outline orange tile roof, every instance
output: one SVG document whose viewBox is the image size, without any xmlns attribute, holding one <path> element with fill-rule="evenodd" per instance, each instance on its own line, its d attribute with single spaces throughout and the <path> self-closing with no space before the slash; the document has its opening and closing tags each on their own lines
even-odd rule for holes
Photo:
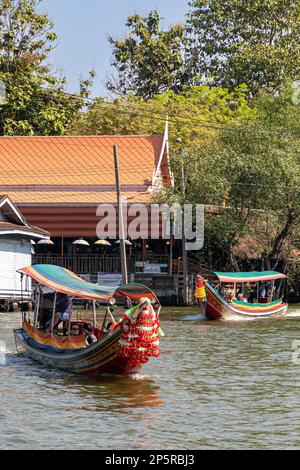
<svg viewBox="0 0 300 470">
<path fill-rule="evenodd" d="M 27 204 L 40 204 L 38 205 L 49 204 L 90 204 L 97 205 L 101 203 L 116 203 L 117 199 L 116 192 L 78 191 L 74 192 L 70 191 L 38 192 L 34 191 L 28 192 L 8 192 L 9 196 L 18 207 Z M 128 203 L 147 203 L 151 201 L 152 195 L 150 192 L 125 192 L 121 195 L 127 198 Z"/>
<path fill-rule="evenodd" d="M 113 145 L 117 143 L 119 157 L 121 181 L 122 185 L 151 185 L 153 172 L 159 160 L 164 140 L 162 136 L 85 136 L 43 137 L 34 136 L 30 137 L 0 137 L 0 185 L 115 185 L 113 150 Z"/>
</svg>

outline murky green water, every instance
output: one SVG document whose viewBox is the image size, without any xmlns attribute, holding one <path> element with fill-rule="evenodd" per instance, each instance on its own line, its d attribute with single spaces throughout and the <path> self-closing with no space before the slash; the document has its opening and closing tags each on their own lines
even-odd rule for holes
<svg viewBox="0 0 300 470">
<path fill-rule="evenodd" d="M 26 358 L 16 356 L 12 331 L 19 323 L 20 314 L 0 314 L 0 340 L 6 341 L 6 353 L 0 366 L 0 449 L 234 449 L 300 449 L 300 365 L 292 362 L 292 343 L 300 338 L 300 305 L 289 308 L 289 318 L 278 320 L 255 321 L 227 323 L 181 320 L 188 315 L 193 314 L 191 310 L 165 309 L 161 316 L 162 325 L 167 337 L 161 340 L 161 357 L 152 361 L 144 368 L 142 377 L 137 380 L 117 377 L 92 379 L 68 375 L 46 369 Z"/>
</svg>

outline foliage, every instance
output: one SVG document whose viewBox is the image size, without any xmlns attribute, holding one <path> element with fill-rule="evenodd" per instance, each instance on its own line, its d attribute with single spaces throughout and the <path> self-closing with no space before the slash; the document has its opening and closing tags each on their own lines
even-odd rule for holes
<svg viewBox="0 0 300 470">
<path fill-rule="evenodd" d="M 293 88 L 287 85 L 276 98 L 265 92 L 256 99 L 256 111 L 247 122 L 237 126 L 227 126 L 210 147 L 198 151 L 184 159 L 189 168 L 194 167 L 194 173 L 187 169 L 187 201 L 214 205 L 214 209 L 208 211 L 206 227 L 207 248 L 227 250 L 227 262 L 235 267 L 234 249 L 244 236 L 248 235 L 257 240 L 258 253 L 267 268 L 275 268 L 282 256 L 288 257 L 291 249 L 295 232 L 299 226 L 300 214 L 300 134 L 298 124 L 300 120 L 300 107 L 292 102 Z"/>
<path fill-rule="evenodd" d="M 187 78 L 184 69 L 184 58 L 185 30 L 184 26 L 180 24 L 176 24 L 166 31 L 161 31 L 160 24 L 162 19 L 159 15 L 157 11 L 152 11 L 145 17 L 135 15 L 128 18 L 126 26 L 129 28 L 129 35 L 123 40 L 116 40 L 109 36 L 109 41 L 113 47 L 113 59 L 112 64 L 117 72 L 116 76 L 109 79 L 107 85 L 108 89 L 116 93 L 126 95 L 132 93 L 135 95 L 148 99 L 159 93 L 164 93 L 170 89 L 177 91 L 181 89 Z"/>
<path fill-rule="evenodd" d="M 247 103 L 245 87 L 242 86 L 230 93 L 226 89 L 218 88 L 211 88 L 207 86 L 194 86 L 190 87 L 184 87 L 181 93 L 170 91 L 161 95 L 157 95 L 148 101 L 136 96 L 123 97 L 110 101 L 99 99 L 92 104 L 88 112 L 81 113 L 80 118 L 69 128 L 69 133 L 74 134 L 104 135 L 125 134 L 163 134 L 165 126 L 166 116 L 169 115 L 170 139 L 172 144 L 176 144 L 176 139 L 180 137 L 183 141 L 186 148 L 211 140 L 219 130 L 221 124 L 241 122 L 254 113 Z"/>
<path fill-rule="evenodd" d="M 194 0 L 190 2 L 191 9 L 188 15 L 187 28 L 190 38 L 187 67 L 189 77 L 192 83 L 200 79 L 211 79 L 213 84 L 231 89 L 243 83 L 247 84 L 251 92 L 255 94 L 262 88 L 269 90 L 278 90 L 286 79 L 299 79 L 300 69 L 300 3 L 293 0 L 261 0 L 251 1 L 229 0 Z"/>
<path fill-rule="evenodd" d="M 58 78 L 52 74 L 50 65 L 46 62 L 49 54 L 53 48 L 57 38 L 53 28 L 53 24 L 48 15 L 36 12 L 40 0 L 0 0 L 0 81 L 5 84 L 6 92 L 6 98 L 5 103 L 1 105 L 0 120 L 0 135 L 50 135 L 62 134 L 65 129 L 83 106 L 84 99 L 89 93 L 93 72 L 88 80 L 81 81 L 79 96 L 70 96 L 65 93 L 66 78 Z"/>
</svg>

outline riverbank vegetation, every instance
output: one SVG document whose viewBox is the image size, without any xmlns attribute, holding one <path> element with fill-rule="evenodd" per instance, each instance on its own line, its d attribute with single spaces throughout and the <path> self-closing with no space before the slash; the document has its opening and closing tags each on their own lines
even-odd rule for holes
<svg viewBox="0 0 300 470">
<path fill-rule="evenodd" d="M 6 84 L 7 100 L 1 107 L 0 135 L 113 134 L 150 134 L 163 132 L 167 114 L 169 120 L 171 164 L 175 180 L 174 190 L 163 190 L 155 197 L 165 201 L 181 200 L 181 172 L 184 167 L 186 191 L 185 202 L 206 204 L 205 249 L 191 254 L 205 266 L 224 270 L 237 269 L 280 269 L 291 273 L 294 292 L 299 290 L 300 248 L 300 72 L 300 3 L 289 0 L 261 0 L 249 3 L 232 0 L 194 0 L 187 7 L 186 23 L 163 28 L 159 13 L 154 11 L 145 16 L 134 15 L 128 18 L 126 38 L 121 39 L 110 36 L 109 41 L 112 47 L 112 71 L 107 77 L 107 96 L 88 100 L 95 73 L 79 84 L 79 94 L 70 96 L 66 92 L 66 79 L 52 73 L 48 60 L 49 54 L 56 41 L 53 25 L 48 15 L 37 14 L 37 0 L 3 0 L 0 4 L 0 79 Z"/>
</svg>

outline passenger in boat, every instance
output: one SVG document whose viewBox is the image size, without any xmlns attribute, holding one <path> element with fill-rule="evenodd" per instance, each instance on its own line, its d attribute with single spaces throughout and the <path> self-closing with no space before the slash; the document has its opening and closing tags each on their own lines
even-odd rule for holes
<svg viewBox="0 0 300 470">
<path fill-rule="evenodd" d="M 84 330 L 86 345 L 88 346 L 97 342 L 98 341 L 96 336 L 93 333 L 92 325 L 91 324 L 87 324 L 84 326 Z"/>
<path fill-rule="evenodd" d="M 80 332 L 79 325 L 75 324 L 74 323 L 71 327 L 71 336 L 79 336 Z"/>
<path fill-rule="evenodd" d="M 247 300 L 248 303 L 248 300 L 251 294 L 251 287 L 250 283 L 246 283 L 244 286 L 244 290 L 245 296 Z"/>
<path fill-rule="evenodd" d="M 72 297 L 69 296 L 65 294 L 60 294 L 57 296 L 56 311 L 58 316 L 58 320 L 54 326 L 54 330 L 57 329 L 60 323 L 63 322 L 63 334 L 67 334 L 69 327 L 69 323 L 71 319 L 72 313 Z"/>
<path fill-rule="evenodd" d="M 235 298 L 234 293 L 235 292 L 230 290 L 228 291 L 227 292 L 225 298 L 225 300 L 229 303 Z"/>
<path fill-rule="evenodd" d="M 257 301 L 257 299 L 256 292 L 252 291 L 251 290 L 248 300 L 249 303 L 256 303 Z"/>
<path fill-rule="evenodd" d="M 109 332 L 113 324 L 114 323 L 110 322 L 106 325 L 106 331 Z"/>
<path fill-rule="evenodd" d="M 241 302 L 248 302 L 247 298 L 244 297 L 242 293 L 239 293 L 237 296 L 237 300 Z"/>
<path fill-rule="evenodd" d="M 265 298 L 266 296 L 266 287 L 265 283 L 260 283 L 259 288 L 259 298 Z"/>
<path fill-rule="evenodd" d="M 112 332 L 117 324 L 117 322 L 109 322 L 104 328 L 103 330 L 104 334 L 108 334 L 112 333 Z"/>
</svg>

